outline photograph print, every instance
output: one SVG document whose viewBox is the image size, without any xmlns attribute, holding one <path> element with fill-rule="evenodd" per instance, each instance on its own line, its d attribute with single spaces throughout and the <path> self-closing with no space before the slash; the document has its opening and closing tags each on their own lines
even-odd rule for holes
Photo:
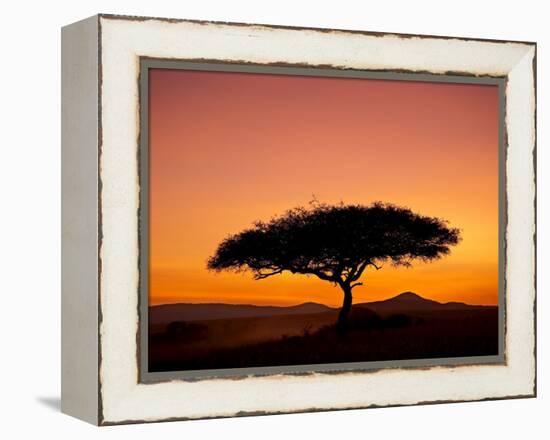
<svg viewBox="0 0 550 440">
<path fill-rule="evenodd" d="M 503 228 L 502 87 L 498 79 L 407 74 L 203 64 L 142 60 L 141 91 L 141 296 L 141 367 L 146 374 L 209 375 L 275 371 L 314 371 L 409 366 L 490 363 L 503 362 Z"/>
</svg>

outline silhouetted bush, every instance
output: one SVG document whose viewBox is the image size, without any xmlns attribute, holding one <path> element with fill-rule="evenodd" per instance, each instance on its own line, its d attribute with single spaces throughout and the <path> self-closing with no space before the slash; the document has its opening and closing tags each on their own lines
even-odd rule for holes
<svg viewBox="0 0 550 440">
<path fill-rule="evenodd" d="M 380 315 L 373 311 L 367 308 L 361 307 L 352 308 L 352 310 L 350 315 L 349 330 L 369 330 L 380 329 L 383 325 L 383 320 Z"/>
<path fill-rule="evenodd" d="M 190 323 L 183 321 L 175 321 L 169 323 L 166 328 L 165 335 L 172 339 L 188 339 L 199 340 L 205 337 L 207 330 L 207 326 L 195 323 Z"/>
<path fill-rule="evenodd" d="M 412 325 L 414 321 L 412 317 L 405 314 L 393 314 L 384 320 L 384 326 L 388 328 L 397 328 L 406 327 Z"/>
</svg>

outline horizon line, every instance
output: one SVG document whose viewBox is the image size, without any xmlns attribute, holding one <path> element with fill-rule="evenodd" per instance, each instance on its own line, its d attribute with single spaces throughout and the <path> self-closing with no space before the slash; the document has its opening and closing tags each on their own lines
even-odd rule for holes
<svg viewBox="0 0 550 440">
<path fill-rule="evenodd" d="M 314 301 L 307 301 L 285 305 L 278 305 L 270 303 L 262 303 L 258 304 L 252 303 L 226 302 L 213 301 L 211 302 L 195 302 L 170 301 L 166 302 L 162 302 L 151 304 L 149 301 L 147 307 L 156 307 L 166 305 L 191 304 L 198 305 L 228 305 L 243 306 L 266 307 L 272 307 L 285 308 L 294 307 L 306 304 L 315 304 L 325 306 L 329 308 L 338 309 L 342 306 L 334 306 Z M 456 303 L 474 306 L 499 307 L 499 303 L 483 304 L 475 304 L 464 302 L 465 301 L 454 300 L 443 302 L 423 296 L 413 291 L 404 291 L 384 299 L 369 301 L 353 302 L 352 305 L 382 302 L 393 299 L 408 293 L 413 294 L 424 300 L 432 301 L 442 305 Z"/>
</svg>

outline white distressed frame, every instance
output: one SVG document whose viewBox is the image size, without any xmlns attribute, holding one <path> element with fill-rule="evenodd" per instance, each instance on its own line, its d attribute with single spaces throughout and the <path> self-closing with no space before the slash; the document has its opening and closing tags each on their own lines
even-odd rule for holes
<svg viewBox="0 0 550 440">
<path fill-rule="evenodd" d="M 444 401 L 462 401 L 534 396 L 536 392 L 535 317 L 535 167 L 535 45 L 531 43 L 500 42 L 451 38 L 419 37 L 259 26 L 105 16 L 99 16 L 100 136 L 100 218 L 101 232 L 99 286 L 99 424 L 198 418 L 413 404 Z M 138 226 L 139 188 L 138 163 L 139 111 L 138 81 L 140 57 L 194 60 L 213 60 L 258 63 L 283 63 L 356 69 L 506 76 L 507 185 L 506 338 L 506 365 L 489 365 L 398 369 L 332 374 L 316 373 L 304 376 L 281 375 L 193 381 L 177 381 L 144 384 L 138 383 L 138 350 L 136 336 L 138 329 Z"/>
</svg>

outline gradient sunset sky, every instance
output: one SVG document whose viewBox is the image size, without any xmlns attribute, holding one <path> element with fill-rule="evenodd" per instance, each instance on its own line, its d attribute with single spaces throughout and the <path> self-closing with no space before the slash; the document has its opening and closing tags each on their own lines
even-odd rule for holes
<svg viewBox="0 0 550 440">
<path fill-rule="evenodd" d="M 406 290 L 440 301 L 462 301 L 473 304 L 497 304 L 498 295 L 498 86 L 361 79 L 352 79 L 160 69 L 149 70 L 150 227 L 150 255 L 149 300 L 151 305 L 178 302 L 215 302 L 288 305 L 312 301 L 340 307 L 343 298 L 340 289 L 314 277 L 285 274 L 256 282 L 250 273 L 217 273 L 206 270 L 206 262 L 224 238 L 250 226 L 256 220 L 267 220 L 299 205 L 306 206 L 313 197 L 324 203 L 370 203 L 378 200 L 406 206 L 421 214 L 440 217 L 462 230 L 463 241 L 452 249 L 451 255 L 432 263 L 415 263 L 412 269 L 384 266 L 382 270 L 367 270 L 362 278 L 364 285 L 354 289 L 354 303 L 388 298 Z"/>
</svg>

